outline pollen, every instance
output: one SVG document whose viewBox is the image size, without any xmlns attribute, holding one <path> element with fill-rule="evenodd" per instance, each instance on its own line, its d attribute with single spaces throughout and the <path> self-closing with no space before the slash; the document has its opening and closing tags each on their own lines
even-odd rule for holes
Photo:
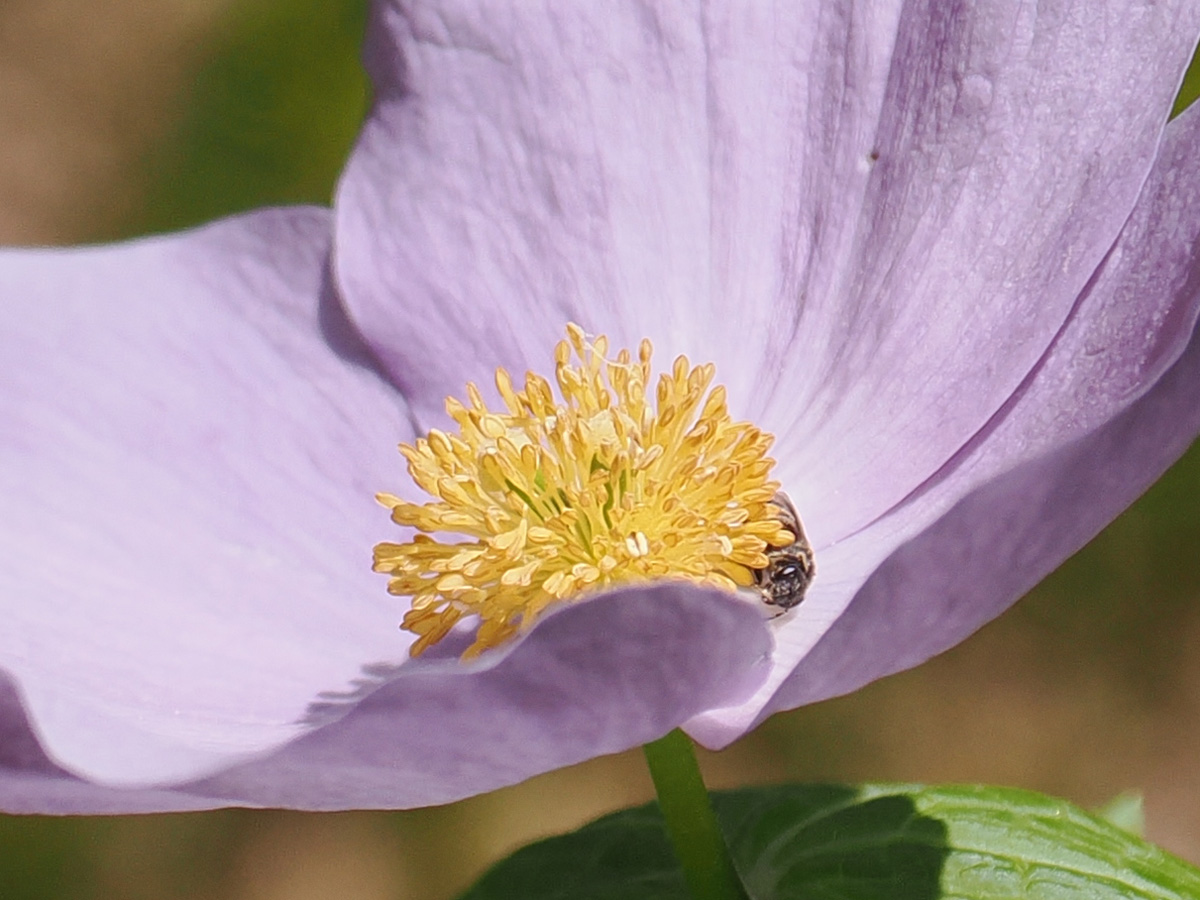
<svg viewBox="0 0 1200 900">
<path fill-rule="evenodd" d="M 714 365 L 693 366 L 682 355 L 659 379 L 649 399 L 652 345 L 643 339 L 635 361 L 626 349 L 610 360 L 605 336 L 592 340 L 573 323 L 554 351 L 558 399 L 547 379 L 529 372 L 520 391 L 504 368 L 496 371 L 495 384 L 505 409 L 489 409 L 476 385 L 466 385 L 466 403 L 450 397 L 445 405 L 458 433 L 434 430 L 413 444 L 399 445 L 413 481 L 433 499 L 420 505 L 383 492 L 377 496 L 395 523 L 413 530 L 411 541 L 376 545 L 373 570 L 389 576 L 388 592 L 412 599 L 401 626 L 418 637 L 409 650 L 416 657 L 448 634 L 462 619 L 474 624 L 474 640 L 463 655 L 471 658 L 528 630 L 548 608 L 614 586 L 673 579 L 734 591 L 752 584 L 754 570 L 768 566 L 767 549 L 793 541 L 771 501 L 781 486 L 769 477 L 775 461 L 766 456 L 774 437 L 750 424 L 731 420 L 724 387 L 713 385 Z"/>
</svg>

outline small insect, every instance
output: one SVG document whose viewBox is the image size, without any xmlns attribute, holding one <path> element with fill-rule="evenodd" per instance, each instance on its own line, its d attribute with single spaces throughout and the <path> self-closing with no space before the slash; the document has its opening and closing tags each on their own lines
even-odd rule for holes
<svg viewBox="0 0 1200 900">
<path fill-rule="evenodd" d="M 768 566 L 753 570 L 754 586 L 765 604 L 780 609 L 779 615 L 797 606 L 803 601 L 805 594 L 815 575 L 815 562 L 812 548 L 804 532 L 799 516 L 787 495 L 782 492 L 777 492 L 771 502 L 780 510 L 780 518 L 783 526 L 795 535 L 795 541 L 785 546 L 767 546 Z"/>
</svg>

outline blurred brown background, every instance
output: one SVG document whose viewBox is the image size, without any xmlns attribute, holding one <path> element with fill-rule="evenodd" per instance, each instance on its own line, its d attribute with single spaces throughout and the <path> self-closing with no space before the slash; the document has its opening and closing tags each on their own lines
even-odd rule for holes
<svg viewBox="0 0 1200 900">
<path fill-rule="evenodd" d="M 734 747 L 702 759 L 713 787 L 788 780 L 887 780 L 991 782 L 1036 788 L 1096 808 L 1127 789 L 1145 792 L 1148 837 L 1200 864 L 1200 593 L 1200 453 L 1193 451 L 1126 515 L 1000 620 L 939 659 L 850 696 L 777 717 Z M 266 202 L 326 201 L 364 107 L 367 88 L 356 63 L 364 0 L 1 0 L 0 5 L 0 244 L 33 244 L 105 240 L 180 226 Z M 400 813 L 309 814 L 235 810 L 196 815 L 60 819 L 0 817 L 0 892 L 6 900 L 107 898 L 217 900 L 450 898 L 494 860 L 534 838 L 567 830 L 609 810 L 650 799 L 651 787 L 638 751 L 543 776 L 522 785 L 448 807 Z"/>
</svg>

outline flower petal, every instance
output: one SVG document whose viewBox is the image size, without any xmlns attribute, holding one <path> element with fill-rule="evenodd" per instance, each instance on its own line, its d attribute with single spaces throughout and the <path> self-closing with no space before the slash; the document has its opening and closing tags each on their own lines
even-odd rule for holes
<svg viewBox="0 0 1200 900">
<path fill-rule="evenodd" d="M 375 106 L 341 183 L 337 200 L 337 271 L 354 318 L 425 422 L 438 418 L 443 396 L 459 393 L 466 376 L 488 381 L 492 367 L 544 368 L 567 320 L 608 334 L 616 346 L 633 346 L 650 336 L 667 362 L 677 353 L 719 362 L 719 378 L 741 399 L 753 391 L 758 366 L 725 365 L 718 357 L 748 363 L 783 286 L 779 256 L 799 204 L 808 214 L 810 188 L 822 190 L 829 159 L 848 158 L 847 146 L 861 144 L 865 154 L 879 106 L 896 13 L 891 4 L 793 4 L 785 13 L 759 5 L 715 9 L 635 3 L 530 5 L 452 3 L 379 5 L 370 33 L 367 58 L 376 89 Z M 815 159 L 789 176 L 789 165 L 810 153 Z M 857 73 L 853 91 L 842 85 L 846 70 Z"/>
<path fill-rule="evenodd" d="M 782 362 L 761 421 L 779 436 L 779 477 L 804 515 L 815 544 L 839 541 L 883 514 L 936 471 L 999 410 L 1042 357 L 1122 228 L 1155 158 L 1159 137 L 1200 30 L 1200 6 L 1188 3 L 1157 5 L 1116 1 L 1079 8 L 1067 3 L 910 4 L 902 17 L 872 156 L 878 154 L 856 218 L 835 261 L 823 254 L 803 279 L 795 325 L 776 330 Z"/>
<path fill-rule="evenodd" d="M 490 4 L 382 5 L 374 19 L 368 60 L 377 88 L 376 106 L 339 190 L 337 270 L 356 321 L 426 423 L 468 376 L 487 382 L 495 365 L 541 368 L 568 318 L 628 346 L 649 335 L 663 354 L 716 362 L 734 409 L 780 435 L 781 475 L 818 544 L 834 542 L 883 514 L 937 469 L 996 412 L 1040 358 L 1127 216 L 1151 163 L 1169 103 L 1200 26 L 1196 4 L 1131 4 L 1113 1 L 1082 14 L 1067 5 L 981 5 L 836 3 L 747 8 L 744 4 L 649 10 L 636 3 L 536 8 Z"/>
<path fill-rule="evenodd" d="M 680 584 L 661 584 L 650 588 L 616 591 L 550 613 L 520 644 L 466 667 L 454 659 L 375 672 L 386 683 L 364 696 L 347 697 L 347 714 L 270 755 L 170 792 L 100 788 L 27 765 L 10 772 L 0 754 L 0 807 L 14 811 L 99 812 L 262 805 L 307 809 L 402 808 L 448 802 L 606 753 L 627 749 L 655 738 L 705 708 L 738 702 L 755 689 L 765 674 L 772 641 L 758 611 L 731 596 Z"/>
<path fill-rule="evenodd" d="M 778 637 L 775 671 L 749 704 L 700 717 L 688 729 L 709 746 L 722 746 L 772 713 L 854 690 L 867 682 L 917 664 L 955 644 L 1001 612 L 1095 534 L 1148 487 L 1200 434 L 1200 337 L 1194 332 L 1200 304 L 1200 107 L 1194 107 L 1169 126 L 1162 150 L 1132 217 L 1047 354 L 1012 399 L 947 466 L 890 515 L 817 557 L 820 574 L 811 611 L 806 605 Z"/>
<path fill-rule="evenodd" d="M 44 749 L 59 766 L 101 783 L 139 785 L 195 777 L 281 744 L 303 731 L 306 708 L 322 691 L 345 689 L 368 663 L 405 657 L 405 640 L 396 630 L 400 609 L 386 600 L 380 577 L 370 572 L 371 548 L 389 526 L 372 495 L 403 471 L 394 444 L 411 434 L 402 401 L 374 369 L 327 289 L 329 213 L 322 209 L 262 211 L 184 234 L 92 249 L 0 252 L 0 422 L 0 495 L 3 499 L 0 668 L 10 675 Z"/>
<path fill-rule="evenodd" d="M 703 709 L 743 700 L 761 683 L 767 669 L 772 640 L 758 611 L 730 595 L 674 582 L 621 590 L 554 611 L 493 668 L 465 673 L 456 659 L 451 669 L 427 674 L 414 666 L 356 707 L 346 718 L 301 740 L 260 763 L 252 763 L 196 787 L 198 792 L 240 796 L 265 805 L 310 809 L 402 808 L 443 803 L 510 784 L 600 755 L 628 749 L 657 738 Z"/>
<path fill-rule="evenodd" d="M 71 775 L 49 760 L 29 725 L 17 691 L 4 674 L 0 671 L 0 809 L 8 813 L 49 813 L 56 814 L 88 812 L 97 814 L 176 811 L 213 808 L 211 802 L 167 790 L 126 790 L 96 785 Z"/>
</svg>

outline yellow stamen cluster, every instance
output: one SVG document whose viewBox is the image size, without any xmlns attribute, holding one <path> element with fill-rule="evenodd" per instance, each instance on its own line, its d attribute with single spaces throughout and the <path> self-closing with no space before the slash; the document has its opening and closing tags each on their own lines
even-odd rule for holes
<svg viewBox="0 0 1200 900">
<path fill-rule="evenodd" d="M 397 523 L 420 531 L 409 543 L 376 545 L 374 570 L 390 575 L 389 592 L 413 598 L 401 626 L 419 636 L 410 651 L 414 657 L 444 637 L 463 616 L 479 616 L 475 639 L 463 657 L 473 656 L 531 627 L 547 606 L 611 585 L 674 578 L 731 590 L 753 583 L 752 570 L 767 566 L 766 547 L 787 545 L 793 538 L 770 503 L 780 485 L 768 478 L 774 462 L 766 454 L 774 438 L 750 424 L 731 421 L 723 387 L 710 388 L 714 365 L 692 367 L 682 355 L 659 381 L 653 406 L 646 400 L 652 345 L 643 339 L 636 363 L 626 349 L 609 361 L 605 336 L 588 343 L 583 330 L 571 324 L 555 352 L 557 383 L 563 402 L 556 402 L 548 380 L 530 372 L 520 392 L 504 369 L 497 370 L 495 382 L 507 412 L 489 411 L 475 384 L 467 384 L 468 406 L 450 397 L 445 406 L 460 430 L 456 435 L 434 430 L 414 445 L 400 445 L 413 480 L 435 499 L 420 506 L 388 494 L 377 495 Z M 441 543 L 433 533 L 458 534 L 465 539 Z"/>
</svg>

